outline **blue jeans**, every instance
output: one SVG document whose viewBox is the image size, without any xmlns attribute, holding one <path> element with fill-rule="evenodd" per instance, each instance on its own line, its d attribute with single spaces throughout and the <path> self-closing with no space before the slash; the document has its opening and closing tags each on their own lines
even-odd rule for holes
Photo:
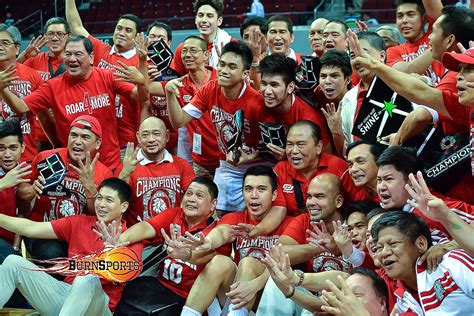
<svg viewBox="0 0 474 316">
<path fill-rule="evenodd" d="M 18 254 L 9 243 L 2 239 L 0 239 L 0 265 L 1 265 L 7 256 L 11 254 Z"/>
</svg>

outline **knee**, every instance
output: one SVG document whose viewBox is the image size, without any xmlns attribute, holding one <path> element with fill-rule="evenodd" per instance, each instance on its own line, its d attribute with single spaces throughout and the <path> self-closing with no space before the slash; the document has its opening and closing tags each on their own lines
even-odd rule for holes
<svg viewBox="0 0 474 316">
<path fill-rule="evenodd" d="M 1 266 L 1 267 L 6 268 L 13 268 L 21 266 L 25 266 L 25 263 L 29 263 L 30 262 L 26 259 L 18 255 L 11 254 L 6 257 Z"/>
<path fill-rule="evenodd" d="M 247 257 L 240 260 L 238 267 L 238 270 L 243 272 L 250 273 L 260 273 L 264 268 L 264 266 L 255 258 L 251 257 Z"/>
<path fill-rule="evenodd" d="M 230 257 L 222 255 L 217 255 L 207 264 L 206 268 L 208 271 L 212 271 L 212 273 L 225 274 L 235 270 L 236 269 L 235 264 Z"/>
<path fill-rule="evenodd" d="M 92 289 L 99 287 L 101 287 L 100 281 L 98 277 L 98 276 L 90 274 L 89 275 L 81 276 L 77 276 L 74 280 L 72 284 L 73 288 L 79 288 L 83 289 L 88 288 L 92 291 Z"/>
</svg>

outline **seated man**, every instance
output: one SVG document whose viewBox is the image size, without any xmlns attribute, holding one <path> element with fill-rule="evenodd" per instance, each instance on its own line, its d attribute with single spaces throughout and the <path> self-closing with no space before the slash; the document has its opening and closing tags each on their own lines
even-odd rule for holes
<svg viewBox="0 0 474 316">
<path fill-rule="evenodd" d="M 471 315 L 473 310 L 473 301 L 472 294 L 474 290 L 472 263 L 474 259 L 463 250 L 454 250 L 446 253 L 437 268 L 429 272 L 425 263 L 421 264 L 418 259 L 431 247 L 432 243 L 430 231 L 426 223 L 419 217 L 414 214 L 398 211 L 392 211 L 381 216 L 373 225 L 371 233 L 377 245 L 377 255 L 383 268 L 390 278 L 397 279 L 398 290 L 396 290 L 398 313 L 406 313 L 411 312 L 412 315 Z"/>
<path fill-rule="evenodd" d="M 64 282 L 57 280 L 45 272 L 34 271 L 38 266 L 19 256 L 8 256 L 0 268 L 0 307 L 1 309 L 17 287 L 32 306 L 43 315 L 111 315 L 121 297 L 124 283 L 117 283 L 103 279 L 93 274 L 82 276 L 68 276 Z M 98 228 L 95 222 L 102 221 L 109 225 L 112 221 L 121 222 L 122 215 L 128 208 L 131 194 L 131 190 L 127 183 L 119 179 L 109 178 L 101 183 L 95 202 L 96 216 L 92 216 L 81 214 L 47 222 L 36 222 L 29 220 L 0 214 L 0 227 L 21 235 L 34 238 L 65 240 L 68 244 L 70 258 L 77 255 L 90 255 L 104 250 L 104 240 L 97 237 L 93 230 Z M 133 252 L 139 256 L 142 250 L 141 242 L 129 247 Z M 121 229 L 127 229 L 124 224 Z"/>
</svg>

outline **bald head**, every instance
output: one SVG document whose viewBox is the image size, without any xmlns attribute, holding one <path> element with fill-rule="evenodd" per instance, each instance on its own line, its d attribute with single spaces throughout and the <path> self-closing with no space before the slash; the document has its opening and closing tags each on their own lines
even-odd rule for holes
<svg viewBox="0 0 474 316">
<path fill-rule="evenodd" d="M 333 174 L 327 173 L 316 176 L 312 179 L 308 187 L 307 193 L 306 208 L 310 215 L 310 219 L 313 223 L 322 220 L 328 223 L 334 220 L 340 219 L 340 214 L 339 210 L 343 204 L 343 198 L 341 192 L 341 183 L 339 177 Z"/>
<path fill-rule="evenodd" d="M 326 25 L 329 21 L 327 19 L 323 18 L 319 18 L 315 20 L 311 23 L 309 35 L 308 37 L 312 51 L 316 53 L 319 57 L 320 56 L 324 53 L 323 40 L 322 36 L 324 29 Z"/>
<path fill-rule="evenodd" d="M 312 179 L 310 183 L 310 187 L 314 182 L 314 185 L 323 185 L 327 186 L 330 191 L 334 193 L 334 195 L 338 195 L 341 194 L 342 190 L 342 184 L 339 177 L 334 174 L 330 173 L 325 173 L 317 176 Z"/>
<path fill-rule="evenodd" d="M 153 160 L 160 161 L 163 157 L 166 144 L 169 138 L 169 134 L 167 130 L 166 126 L 162 120 L 156 117 L 148 117 L 147 119 L 143 120 L 141 124 L 137 133 L 137 139 L 140 146 L 144 154 L 148 159 Z"/>
<path fill-rule="evenodd" d="M 164 122 L 164 121 L 159 118 L 152 116 L 151 116 L 142 121 L 142 122 L 139 127 L 139 132 L 145 129 L 150 129 L 148 128 L 157 129 L 163 129 L 165 132 L 167 128 Z"/>
</svg>

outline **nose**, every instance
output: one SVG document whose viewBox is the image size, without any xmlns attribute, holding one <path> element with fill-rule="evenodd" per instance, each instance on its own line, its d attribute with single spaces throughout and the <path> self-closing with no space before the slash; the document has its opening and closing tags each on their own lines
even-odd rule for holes
<svg viewBox="0 0 474 316">
<path fill-rule="evenodd" d="M 252 190 L 251 194 L 251 198 L 258 198 L 258 189 L 256 188 Z"/>
</svg>

